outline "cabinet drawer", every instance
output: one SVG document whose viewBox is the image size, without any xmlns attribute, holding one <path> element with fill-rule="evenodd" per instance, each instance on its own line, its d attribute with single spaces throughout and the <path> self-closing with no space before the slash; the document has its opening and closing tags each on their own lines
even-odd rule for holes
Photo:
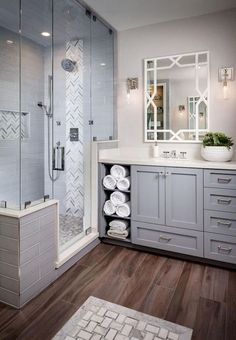
<svg viewBox="0 0 236 340">
<path fill-rule="evenodd" d="M 204 215 L 204 230 L 208 232 L 221 234 L 228 235 L 236 236 L 236 213 L 223 212 L 217 211 L 211 211 L 205 210 Z"/>
<path fill-rule="evenodd" d="M 221 188 L 232 189 L 236 189 L 236 171 L 218 170 L 204 170 L 204 186 L 206 187 Z"/>
<path fill-rule="evenodd" d="M 217 234 L 208 233 L 204 233 L 204 254 L 205 258 L 207 258 L 224 262 L 232 263 L 236 263 L 236 237 L 229 236 Z"/>
<path fill-rule="evenodd" d="M 212 210 L 222 211 L 235 213 L 236 211 L 236 190 L 219 189 L 205 188 L 204 191 L 204 203 L 205 209 Z"/>
<path fill-rule="evenodd" d="M 131 227 L 132 242 L 141 245 L 174 252 L 191 255 L 198 256 L 203 256 L 203 233 L 196 231 L 177 228 L 169 227 L 138 222 L 132 222 Z"/>
</svg>

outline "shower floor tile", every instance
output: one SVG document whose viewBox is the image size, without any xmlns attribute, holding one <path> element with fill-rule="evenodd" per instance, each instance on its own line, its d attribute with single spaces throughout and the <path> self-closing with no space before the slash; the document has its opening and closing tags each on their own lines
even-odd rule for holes
<svg viewBox="0 0 236 340">
<path fill-rule="evenodd" d="M 60 215 L 59 219 L 60 223 L 59 232 L 59 247 L 64 247 L 67 243 L 71 243 L 71 240 L 73 243 L 73 239 L 77 239 L 78 236 L 82 233 L 83 233 L 83 219 L 78 217 L 70 216 Z"/>
</svg>

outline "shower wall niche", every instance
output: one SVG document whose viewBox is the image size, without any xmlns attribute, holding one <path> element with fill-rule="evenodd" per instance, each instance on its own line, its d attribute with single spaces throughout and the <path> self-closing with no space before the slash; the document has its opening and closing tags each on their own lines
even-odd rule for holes
<svg viewBox="0 0 236 340">
<path fill-rule="evenodd" d="M 90 231 L 91 170 L 91 143 L 95 140 L 108 140 L 114 138 L 114 45 L 117 33 L 110 27 L 103 23 L 97 15 L 84 7 L 77 0 L 3 0 L 0 4 L 0 180 L 0 208 L 23 209 L 51 198 L 59 199 L 60 219 L 60 244 L 63 249 Z M 59 157 L 63 157 L 63 170 L 54 170 L 61 161 Z"/>
</svg>

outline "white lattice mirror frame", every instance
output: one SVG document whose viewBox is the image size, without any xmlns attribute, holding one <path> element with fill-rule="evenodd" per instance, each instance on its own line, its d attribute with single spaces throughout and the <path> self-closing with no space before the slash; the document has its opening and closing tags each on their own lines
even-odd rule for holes
<svg viewBox="0 0 236 340">
<path fill-rule="evenodd" d="M 202 51 L 200 52 L 189 53 L 170 56 L 161 57 L 144 59 L 144 142 L 167 142 L 196 143 L 201 143 L 201 138 L 209 129 L 209 123 L 210 109 L 209 105 L 210 97 L 210 79 L 209 56 L 209 51 Z M 199 99 L 196 104 L 196 129 L 182 129 L 175 132 L 173 130 L 166 128 L 160 129 L 157 125 L 157 108 L 154 102 L 154 99 L 157 94 L 157 85 L 159 85 L 157 77 L 158 70 L 170 69 L 175 65 L 181 68 L 192 66 L 195 66 L 195 86 Z M 201 102 L 205 103 L 207 108 L 206 129 L 199 129 L 199 106 Z M 199 70 L 202 65 L 206 66 L 207 72 L 207 85 L 205 89 L 201 90 L 199 84 Z M 152 105 L 154 109 L 154 125 L 152 129 L 148 129 L 147 124 L 148 105 Z M 148 77 L 148 72 L 153 71 L 153 86 L 154 90 L 151 96 L 148 94 L 149 86 L 147 81 Z M 189 58 L 194 57 L 195 62 L 181 64 L 180 61 L 183 57 Z M 169 58 L 170 65 L 157 67 L 158 61 L 163 61 Z M 171 137 L 168 139 L 157 139 L 157 133 L 165 135 L 168 133 Z M 195 137 L 195 139 L 187 139 L 182 137 L 184 133 L 192 133 Z M 201 61 L 199 60 L 202 55 L 206 55 L 206 61 Z M 153 133 L 154 138 L 149 140 L 148 136 L 149 133 Z M 153 67 L 149 67 L 149 65 L 153 65 Z"/>
</svg>

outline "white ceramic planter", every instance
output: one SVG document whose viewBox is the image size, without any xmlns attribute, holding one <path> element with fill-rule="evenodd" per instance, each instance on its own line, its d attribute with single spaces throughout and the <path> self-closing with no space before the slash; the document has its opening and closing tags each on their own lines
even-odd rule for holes
<svg viewBox="0 0 236 340">
<path fill-rule="evenodd" d="M 233 148 L 232 146 L 229 150 L 227 147 L 221 146 L 209 146 L 203 147 L 202 145 L 201 150 L 201 154 L 202 158 L 208 161 L 215 162 L 226 162 L 231 160 L 233 156 L 234 152 L 233 153 Z"/>
</svg>

